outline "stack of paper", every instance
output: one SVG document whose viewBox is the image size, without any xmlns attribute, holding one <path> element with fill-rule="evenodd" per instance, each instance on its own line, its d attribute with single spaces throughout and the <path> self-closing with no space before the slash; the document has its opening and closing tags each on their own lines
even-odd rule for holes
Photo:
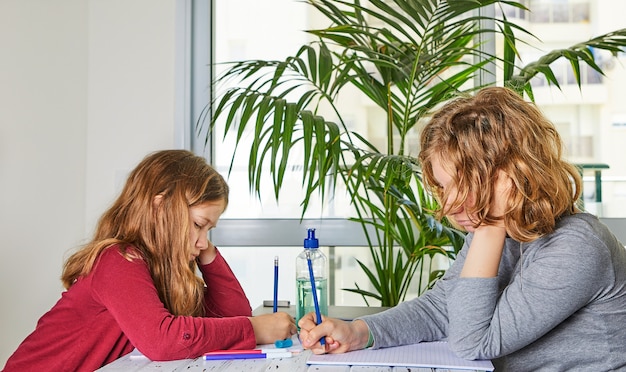
<svg viewBox="0 0 626 372">
<path fill-rule="evenodd" d="M 322 364 L 331 365 L 379 366 L 400 367 L 415 367 L 438 368 L 490 371 L 494 370 L 493 364 L 488 360 L 467 360 L 457 357 L 450 349 L 447 342 L 440 341 L 438 342 L 424 342 L 418 344 L 387 348 L 373 350 L 369 349 L 354 351 L 342 354 L 311 355 L 307 360 L 307 364 L 314 365 Z"/>
</svg>

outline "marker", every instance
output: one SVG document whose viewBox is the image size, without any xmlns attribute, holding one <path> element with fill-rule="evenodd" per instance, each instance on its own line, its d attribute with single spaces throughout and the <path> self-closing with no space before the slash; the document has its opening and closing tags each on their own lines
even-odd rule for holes
<svg viewBox="0 0 626 372">
<path fill-rule="evenodd" d="M 274 278 L 273 307 L 273 312 L 275 313 L 277 312 L 278 298 L 278 264 L 279 260 L 278 256 L 275 256 L 274 261 Z"/>
<path fill-rule="evenodd" d="M 147 357 L 142 354 L 131 354 L 130 356 L 129 354 L 129 359 L 132 360 L 150 360 Z"/>
<path fill-rule="evenodd" d="M 204 359 L 207 360 L 222 360 L 245 359 L 268 359 L 289 358 L 293 357 L 291 352 L 281 352 L 259 353 L 254 353 L 240 354 L 236 353 L 214 354 L 205 354 Z"/>
<path fill-rule="evenodd" d="M 319 307 L 319 301 L 318 303 L 317 293 L 315 285 L 315 279 L 311 260 L 310 255 L 310 251 L 309 253 L 307 249 L 306 255 L 308 266 L 312 292 L 317 322 L 315 323 L 320 324 L 322 321 L 322 319 Z M 323 336 L 319 341 L 321 345 L 325 345 L 325 339 Z"/>
<path fill-rule="evenodd" d="M 231 354 L 260 354 L 279 353 L 283 353 L 288 352 L 288 348 L 264 348 L 260 349 L 252 349 L 230 350 L 215 350 L 204 354 L 207 355 Z"/>
</svg>

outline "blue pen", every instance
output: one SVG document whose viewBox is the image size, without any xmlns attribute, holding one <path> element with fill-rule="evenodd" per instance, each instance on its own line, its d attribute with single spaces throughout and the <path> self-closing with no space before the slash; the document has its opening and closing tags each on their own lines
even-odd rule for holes
<svg viewBox="0 0 626 372">
<path fill-rule="evenodd" d="M 277 312 L 278 296 L 278 263 L 279 259 L 278 256 L 275 256 L 274 261 L 274 291 L 273 296 L 274 294 L 273 301 L 273 312 L 275 313 Z"/>
<path fill-rule="evenodd" d="M 322 321 L 317 294 L 315 283 L 315 278 L 311 261 L 310 252 L 307 251 L 306 254 L 307 262 L 308 266 L 312 292 L 315 309 L 317 322 L 315 323 L 320 324 Z M 320 340 L 320 345 L 325 345 L 325 339 L 323 336 Z"/>
</svg>

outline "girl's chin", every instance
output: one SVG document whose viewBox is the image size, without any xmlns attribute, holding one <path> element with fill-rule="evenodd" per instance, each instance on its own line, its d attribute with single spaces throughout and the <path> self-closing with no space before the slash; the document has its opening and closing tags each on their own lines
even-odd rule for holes
<svg viewBox="0 0 626 372">
<path fill-rule="evenodd" d="M 467 226 L 462 226 L 461 228 L 467 232 L 473 233 L 475 230 L 475 228 L 471 225 Z"/>
<path fill-rule="evenodd" d="M 467 223 L 465 222 L 459 223 L 455 220 L 451 219 L 449 221 L 451 222 L 452 226 L 456 228 L 457 229 L 462 230 L 466 232 L 474 232 L 475 230 L 472 223 L 468 222 Z"/>
</svg>

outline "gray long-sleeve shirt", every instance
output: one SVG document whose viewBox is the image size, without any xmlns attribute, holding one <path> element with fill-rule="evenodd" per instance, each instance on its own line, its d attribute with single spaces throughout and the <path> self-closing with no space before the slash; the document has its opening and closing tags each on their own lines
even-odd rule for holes
<svg viewBox="0 0 626 372">
<path fill-rule="evenodd" d="M 373 334 L 376 348 L 446 339 L 459 356 L 469 359 L 492 359 L 497 371 L 603 371 L 626 370 L 626 249 L 594 215 L 582 213 L 562 218 L 558 223 L 555 232 L 530 243 L 521 244 L 510 238 L 506 240 L 497 278 L 459 278 L 473 234 L 468 234 L 463 248 L 445 276 L 429 291 L 420 297 L 406 302 L 379 314 L 363 317 Z"/>
</svg>

